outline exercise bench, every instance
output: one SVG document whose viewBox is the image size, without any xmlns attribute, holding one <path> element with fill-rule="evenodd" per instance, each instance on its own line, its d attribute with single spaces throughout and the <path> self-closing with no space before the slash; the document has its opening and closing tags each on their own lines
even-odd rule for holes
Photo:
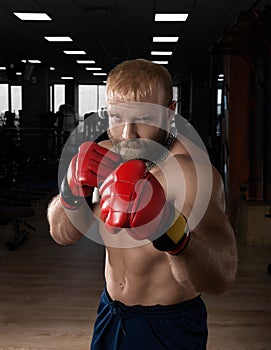
<svg viewBox="0 0 271 350">
<path fill-rule="evenodd" d="M 15 250 L 28 236 L 30 233 L 29 229 L 30 229 L 36 232 L 36 228 L 22 220 L 24 218 L 34 216 L 35 212 L 32 207 L 14 206 L 15 207 L 9 206 L 4 206 L 0 208 L 0 218 L 8 219 L 12 222 L 13 230 L 13 235 L 11 239 L 6 243 L 7 248 L 11 251 Z M 22 229 L 20 227 L 21 222 L 28 229 Z"/>
</svg>

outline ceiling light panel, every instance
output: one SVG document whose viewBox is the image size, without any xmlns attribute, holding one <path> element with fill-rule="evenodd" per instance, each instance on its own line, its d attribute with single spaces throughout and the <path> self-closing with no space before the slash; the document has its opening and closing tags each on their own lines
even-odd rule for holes
<svg viewBox="0 0 271 350">
<path fill-rule="evenodd" d="M 21 59 L 22 64 L 23 63 L 27 63 L 28 62 L 33 64 L 40 63 L 41 63 L 41 61 L 36 59 L 31 59 L 25 60 L 27 59 Z"/>
<path fill-rule="evenodd" d="M 162 55 L 160 56 L 165 55 L 172 55 L 172 51 L 151 51 L 151 55 Z"/>
<path fill-rule="evenodd" d="M 85 69 L 89 71 L 100 71 L 103 69 L 99 67 L 86 67 Z"/>
<path fill-rule="evenodd" d="M 52 19 L 45 13 L 34 13 L 18 12 L 14 12 L 14 15 L 20 19 L 22 20 L 29 21 L 51 21 Z"/>
<path fill-rule="evenodd" d="M 157 36 L 153 37 L 153 42 L 168 43 L 173 43 L 178 41 L 179 37 L 177 36 L 170 36 L 164 37 Z"/>
<path fill-rule="evenodd" d="M 70 37 L 66 36 L 46 36 L 44 37 L 47 41 L 54 42 L 69 42 L 73 41 Z"/>
<path fill-rule="evenodd" d="M 65 54 L 76 55 L 85 55 L 86 53 L 85 51 L 79 50 L 65 50 L 63 51 Z"/>
<path fill-rule="evenodd" d="M 76 62 L 79 64 L 94 64 L 97 63 L 93 60 L 77 60 Z"/>
<path fill-rule="evenodd" d="M 159 13 L 155 14 L 155 21 L 170 22 L 182 22 L 187 20 L 188 14 L 189 13 Z"/>
<path fill-rule="evenodd" d="M 153 63 L 166 65 L 170 62 L 167 61 L 164 61 L 160 60 L 162 61 L 158 60 L 151 61 L 153 62 Z"/>
</svg>

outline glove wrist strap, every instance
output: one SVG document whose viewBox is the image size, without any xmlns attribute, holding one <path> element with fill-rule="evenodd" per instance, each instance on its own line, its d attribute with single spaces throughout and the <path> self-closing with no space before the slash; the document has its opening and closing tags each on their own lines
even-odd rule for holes
<svg viewBox="0 0 271 350">
<path fill-rule="evenodd" d="M 183 252 L 186 248 L 189 242 L 190 238 L 190 232 L 187 232 L 183 237 L 177 248 L 169 251 L 166 251 L 171 255 L 178 255 Z"/>
<path fill-rule="evenodd" d="M 187 221 L 185 217 L 180 213 L 177 212 L 174 207 L 175 216 L 174 217 L 173 222 L 167 232 L 163 234 L 158 238 L 153 241 L 154 247 L 158 250 L 167 252 L 171 255 L 176 255 L 181 253 L 187 246 L 190 239 L 190 233 L 188 232 Z"/>
<path fill-rule="evenodd" d="M 75 196 L 72 192 L 68 184 L 67 177 L 67 175 L 66 174 L 62 182 L 60 190 L 60 200 L 63 206 L 68 209 L 73 210 L 77 209 L 82 205 L 84 198 L 79 196 Z"/>
</svg>

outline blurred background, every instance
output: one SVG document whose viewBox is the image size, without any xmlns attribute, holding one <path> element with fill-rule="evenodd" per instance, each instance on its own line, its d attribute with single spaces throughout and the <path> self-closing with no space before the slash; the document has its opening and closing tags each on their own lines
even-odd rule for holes
<svg viewBox="0 0 271 350">
<path fill-rule="evenodd" d="M 210 313 L 210 349 L 271 349 L 270 327 L 271 321 L 270 283 L 271 243 L 271 0 L 265 0 L 148 0 L 0 0 L 0 216 L 0 249 L 2 281 L 0 287 L 1 324 L 0 349 L 85 349 L 90 337 L 99 292 L 103 285 L 103 248 L 86 239 L 71 247 L 57 247 L 49 236 L 46 212 L 47 204 L 58 191 L 57 177 L 61 153 L 68 138 L 74 136 L 74 145 L 87 140 L 94 140 L 107 129 L 105 87 L 107 75 L 114 66 L 127 59 L 144 58 L 164 65 L 172 74 L 174 98 L 178 101 L 177 112 L 195 128 L 205 145 L 211 160 L 222 176 L 225 187 L 228 216 L 235 232 L 240 253 L 240 266 L 236 288 L 221 298 L 205 297 Z M 176 115 L 175 126 L 180 129 L 180 118 Z"/>
</svg>

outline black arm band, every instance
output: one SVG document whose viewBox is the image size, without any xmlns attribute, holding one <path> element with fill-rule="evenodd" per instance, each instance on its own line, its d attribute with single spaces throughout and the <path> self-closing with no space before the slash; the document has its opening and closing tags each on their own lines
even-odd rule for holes
<svg viewBox="0 0 271 350">
<path fill-rule="evenodd" d="M 73 210 L 76 209 L 77 209 L 81 206 L 84 200 L 84 198 L 82 197 L 73 195 L 73 193 L 72 193 L 67 180 L 67 177 L 66 174 L 62 182 L 60 190 L 60 198 L 61 202 L 65 208 Z"/>
</svg>

